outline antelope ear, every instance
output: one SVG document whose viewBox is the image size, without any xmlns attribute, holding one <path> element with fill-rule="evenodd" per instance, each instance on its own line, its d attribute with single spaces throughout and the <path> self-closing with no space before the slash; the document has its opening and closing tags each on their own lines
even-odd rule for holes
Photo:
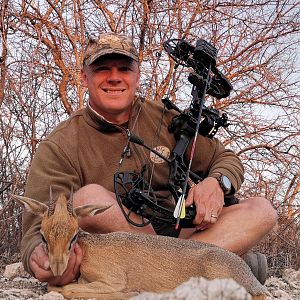
<svg viewBox="0 0 300 300">
<path fill-rule="evenodd" d="M 110 208 L 112 205 L 101 206 L 99 205 L 83 205 L 85 206 L 81 206 L 74 208 L 74 212 L 77 216 L 84 217 L 89 216 L 93 216 L 97 214 L 101 213 Z"/>
<path fill-rule="evenodd" d="M 34 199 L 22 196 L 11 194 L 12 199 L 17 202 L 27 210 L 27 211 L 39 216 L 44 216 L 44 215 L 48 210 L 48 206 Z"/>
</svg>

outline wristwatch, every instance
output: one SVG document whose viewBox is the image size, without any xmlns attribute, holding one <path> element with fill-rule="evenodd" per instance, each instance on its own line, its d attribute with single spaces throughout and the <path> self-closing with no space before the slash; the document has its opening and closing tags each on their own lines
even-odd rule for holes
<svg viewBox="0 0 300 300">
<path fill-rule="evenodd" d="M 220 173 L 214 173 L 210 175 L 209 176 L 217 179 L 220 186 L 224 193 L 224 195 L 229 195 L 232 190 L 232 185 L 230 179 L 226 176 Z"/>
</svg>

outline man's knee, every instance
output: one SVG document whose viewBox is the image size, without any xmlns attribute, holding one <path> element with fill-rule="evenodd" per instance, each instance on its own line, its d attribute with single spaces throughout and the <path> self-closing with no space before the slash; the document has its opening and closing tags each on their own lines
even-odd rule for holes
<svg viewBox="0 0 300 300">
<path fill-rule="evenodd" d="M 277 222 L 278 216 L 276 211 L 273 207 L 271 203 L 266 198 L 262 197 L 252 197 L 240 203 L 244 206 L 245 210 L 249 212 L 253 212 L 257 218 L 261 219 L 264 223 L 264 224 L 269 226 L 271 228 L 275 226 Z"/>
<path fill-rule="evenodd" d="M 79 189 L 74 195 L 74 207 L 76 207 L 90 204 L 103 206 L 110 205 L 112 206 L 104 212 L 98 215 L 93 216 L 89 216 L 79 219 L 79 226 L 84 230 L 93 233 L 105 233 L 117 231 L 131 231 L 151 234 L 155 234 L 155 233 L 151 225 L 142 228 L 134 227 L 128 223 L 123 214 L 118 204 L 114 193 L 106 189 L 100 185 L 93 184 L 89 184 Z M 138 221 L 134 220 L 140 224 L 140 218 Z"/>
<path fill-rule="evenodd" d="M 74 199 L 73 203 L 74 207 L 91 204 L 97 205 L 98 204 L 105 204 L 103 205 L 115 204 L 116 202 L 114 194 L 103 187 L 103 186 L 95 184 L 90 184 L 80 188 L 74 195 Z"/>
</svg>

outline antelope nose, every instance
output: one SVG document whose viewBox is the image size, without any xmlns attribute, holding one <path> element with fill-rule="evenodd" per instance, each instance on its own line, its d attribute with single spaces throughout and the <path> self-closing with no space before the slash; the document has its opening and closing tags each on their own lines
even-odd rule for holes
<svg viewBox="0 0 300 300">
<path fill-rule="evenodd" d="M 49 256 L 50 267 L 52 271 L 54 276 L 62 276 L 66 269 L 68 264 L 68 257 L 67 257 L 64 255 L 60 257 L 51 257 Z"/>
</svg>

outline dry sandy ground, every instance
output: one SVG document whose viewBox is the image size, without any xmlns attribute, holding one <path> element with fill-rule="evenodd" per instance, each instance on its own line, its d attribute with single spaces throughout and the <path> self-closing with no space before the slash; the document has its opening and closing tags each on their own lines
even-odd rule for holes
<svg viewBox="0 0 300 300">
<path fill-rule="evenodd" d="M 18 270 L 11 278 L 4 277 L 2 272 L 0 279 L 0 300 L 27 300 L 31 299 L 48 300 L 58 300 L 65 299 L 60 295 L 55 295 L 47 293 L 47 288 L 46 284 L 38 282 L 37 280 L 29 276 L 28 274 Z M 286 269 L 283 273 L 281 278 L 272 277 L 267 280 L 266 286 L 271 295 L 266 299 L 296 300 L 300 299 L 300 271 L 296 271 L 291 269 Z M 188 300 L 193 298 L 187 297 L 181 297 L 180 300 Z M 169 296 L 168 298 L 158 298 L 161 299 L 173 299 Z M 241 300 L 236 298 L 229 298 L 232 299 Z M 224 297 L 218 299 L 225 299 Z M 194 296 L 193 299 L 197 299 Z"/>
</svg>

